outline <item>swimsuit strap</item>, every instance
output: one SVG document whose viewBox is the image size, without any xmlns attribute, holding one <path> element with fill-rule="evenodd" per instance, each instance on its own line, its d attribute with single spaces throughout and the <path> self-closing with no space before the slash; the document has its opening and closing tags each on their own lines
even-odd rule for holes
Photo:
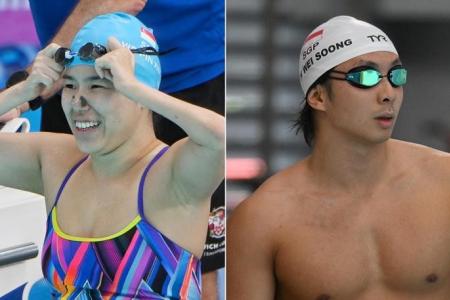
<svg viewBox="0 0 450 300">
<path fill-rule="evenodd" d="M 53 207 L 56 206 L 56 205 L 59 200 L 61 194 L 65 186 L 70 178 L 73 174 L 79 167 L 89 156 L 88 155 L 83 158 L 76 164 L 72 167 L 66 175 L 59 189 L 54 202 Z"/>
<path fill-rule="evenodd" d="M 144 187 L 145 179 L 148 173 L 151 168 L 162 156 L 169 148 L 170 147 L 166 146 L 164 148 L 160 150 L 156 156 L 152 159 L 145 169 L 141 177 L 138 190 L 138 211 L 140 216 L 144 216 L 143 205 L 143 191 Z"/>
</svg>

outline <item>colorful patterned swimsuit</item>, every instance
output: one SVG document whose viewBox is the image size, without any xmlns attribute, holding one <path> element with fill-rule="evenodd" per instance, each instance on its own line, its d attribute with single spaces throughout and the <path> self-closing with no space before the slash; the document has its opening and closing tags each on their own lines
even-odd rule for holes
<svg viewBox="0 0 450 300">
<path fill-rule="evenodd" d="M 86 238 L 74 237 L 62 232 L 57 223 L 57 212 L 56 205 L 66 184 L 74 172 L 87 158 L 86 156 L 72 168 L 64 179 L 56 197 L 55 203 L 47 220 L 47 228 L 42 257 L 42 266 L 44 275 L 61 294 L 61 299 L 109 299 L 113 300 L 150 299 L 201 299 L 201 269 L 199 259 L 163 235 L 145 219 L 143 211 L 143 194 L 144 182 L 148 172 L 157 160 L 163 155 L 168 147 L 164 147 L 152 160 L 145 169 L 140 180 L 138 192 L 138 215 L 131 223 L 118 233 L 102 238 Z"/>
</svg>

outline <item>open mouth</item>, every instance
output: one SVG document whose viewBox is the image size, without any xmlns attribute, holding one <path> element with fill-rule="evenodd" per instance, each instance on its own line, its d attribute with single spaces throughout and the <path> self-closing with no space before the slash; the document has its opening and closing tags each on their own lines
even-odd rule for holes
<svg viewBox="0 0 450 300">
<path fill-rule="evenodd" d="M 97 128 L 101 125 L 101 122 L 99 121 L 75 121 L 75 128 L 80 131 L 86 131 Z"/>
</svg>

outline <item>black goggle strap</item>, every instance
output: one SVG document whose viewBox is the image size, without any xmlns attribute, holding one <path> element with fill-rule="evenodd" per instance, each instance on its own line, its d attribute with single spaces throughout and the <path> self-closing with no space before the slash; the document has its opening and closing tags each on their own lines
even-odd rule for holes
<svg viewBox="0 0 450 300">
<path fill-rule="evenodd" d="M 344 77 L 336 77 L 330 75 L 330 74 L 326 77 L 333 79 L 345 81 L 347 81 L 347 80 L 346 76 Z M 334 70 L 330 70 L 329 73 L 335 73 L 345 75 L 349 74 L 346 72 L 345 72 Z"/>
<path fill-rule="evenodd" d="M 149 46 L 147 47 L 138 48 L 134 49 L 130 49 L 131 52 L 136 54 L 153 55 L 158 55 L 156 56 L 164 55 L 171 52 L 175 50 L 176 49 L 171 49 L 164 51 L 158 51 L 153 47 Z"/>
<path fill-rule="evenodd" d="M 81 47 L 77 53 L 68 48 L 61 47 L 56 51 L 55 56 L 55 61 L 63 66 L 68 64 L 72 62 L 75 56 L 77 55 L 83 60 L 94 60 L 102 56 L 108 52 L 107 48 L 102 45 L 98 44 L 94 44 L 89 42 Z M 166 51 L 157 51 L 154 47 L 149 46 L 129 50 L 134 54 L 155 55 L 164 55 L 171 52 L 176 49 L 170 49 Z"/>
</svg>

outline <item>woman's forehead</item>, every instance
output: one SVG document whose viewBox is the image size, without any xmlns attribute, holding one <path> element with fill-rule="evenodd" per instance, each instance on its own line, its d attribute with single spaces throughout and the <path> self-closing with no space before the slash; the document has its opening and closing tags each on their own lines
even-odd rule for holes
<svg viewBox="0 0 450 300">
<path fill-rule="evenodd" d="M 84 81 L 91 80 L 100 79 L 94 68 L 94 67 L 86 65 L 79 65 L 72 67 L 65 70 L 63 74 L 63 78 L 67 79 L 71 79 L 79 81 Z"/>
</svg>

